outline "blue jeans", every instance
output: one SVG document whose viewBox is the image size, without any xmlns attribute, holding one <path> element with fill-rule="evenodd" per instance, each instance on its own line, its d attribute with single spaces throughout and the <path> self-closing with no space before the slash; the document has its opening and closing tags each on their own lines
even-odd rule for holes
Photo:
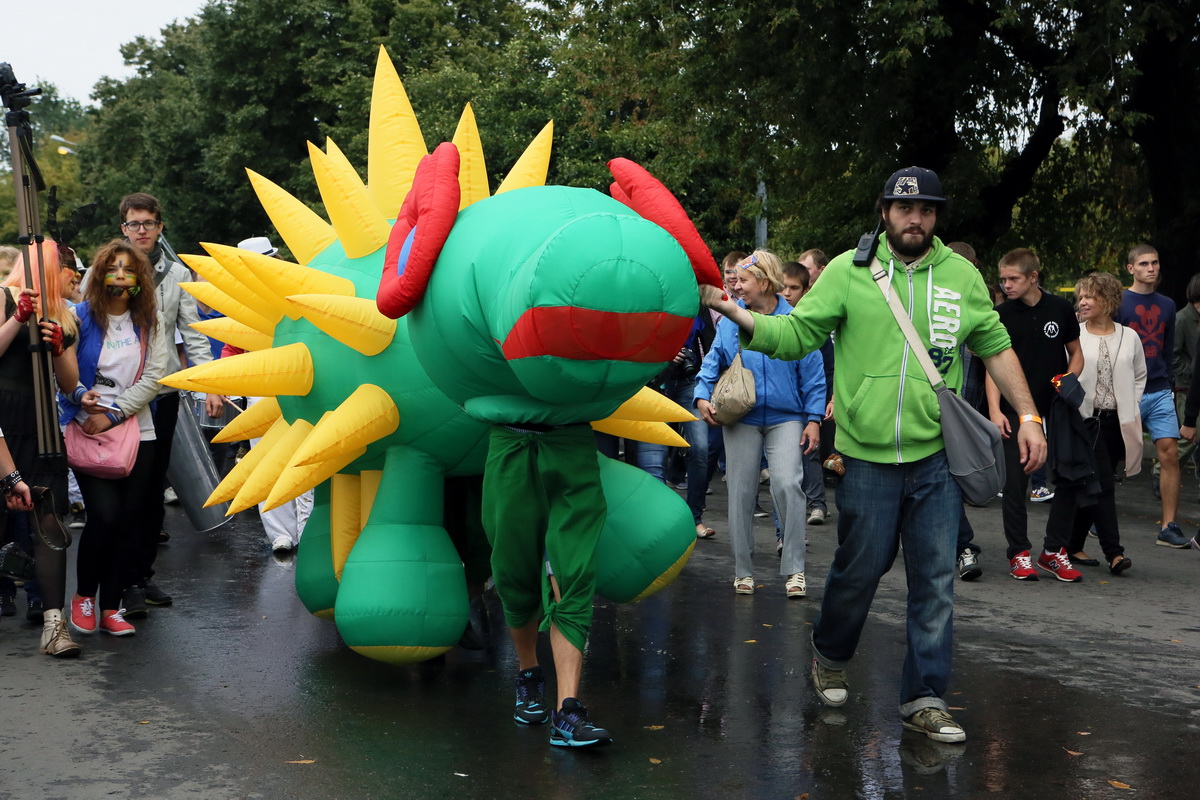
<svg viewBox="0 0 1200 800">
<path fill-rule="evenodd" d="M 813 626 L 814 656 L 827 668 L 843 670 L 854 654 L 881 577 L 890 570 L 902 542 L 908 590 L 907 617 L 907 652 L 902 675 L 900 714 L 905 717 L 925 707 L 947 708 L 942 698 L 947 689 L 952 655 L 952 616 L 958 525 L 962 509 L 961 493 L 948 468 L 943 451 L 916 462 L 898 465 L 872 463 L 844 456 L 846 471 L 837 495 L 839 545 L 826 582 L 821 611 Z"/>
</svg>

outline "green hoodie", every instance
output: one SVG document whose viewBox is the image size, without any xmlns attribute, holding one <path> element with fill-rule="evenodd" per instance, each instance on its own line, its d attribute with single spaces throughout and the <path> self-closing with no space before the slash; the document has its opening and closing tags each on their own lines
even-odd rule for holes
<svg viewBox="0 0 1200 800">
<path fill-rule="evenodd" d="M 755 332 L 749 341 L 742 337 L 744 346 L 776 358 L 797 359 L 820 347 L 833 332 L 835 353 L 834 393 L 837 449 L 848 456 L 876 463 L 907 463 L 927 457 L 944 449 L 937 398 L 917 359 L 913 355 L 868 267 L 854 267 L 850 250 L 831 261 L 818 280 L 789 316 L 755 315 Z M 890 251 L 882 236 L 876 253 L 922 340 L 930 345 L 929 354 L 950 387 L 960 391 L 963 378 L 960 345 L 964 343 L 976 354 L 985 359 L 1010 347 L 1010 339 L 992 305 L 990 294 L 976 268 L 934 238 L 930 252 L 910 272 Z"/>
</svg>

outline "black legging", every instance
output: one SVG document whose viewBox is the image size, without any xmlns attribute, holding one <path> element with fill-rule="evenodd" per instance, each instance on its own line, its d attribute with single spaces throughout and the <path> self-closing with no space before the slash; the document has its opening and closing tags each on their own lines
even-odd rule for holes
<svg viewBox="0 0 1200 800">
<path fill-rule="evenodd" d="M 157 556 L 160 533 L 163 529 L 166 511 L 163 501 L 163 493 L 166 487 L 174 436 L 179 414 L 180 398 L 178 392 L 170 392 L 157 397 L 152 414 L 154 423 L 156 439 L 152 444 L 152 480 L 133 546 L 132 583 L 143 586 L 154 574 L 153 564 Z"/>
<path fill-rule="evenodd" d="M 139 444 L 137 459 L 129 476 L 119 479 L 98 478 L 76 471 L 77 479 L 87 511 L 87 521 L 80 537 L 77 565 L 77 594 L 86 597 L 96 597 L 96 608 L 103 610 L 119 610 L 123 589 L 138 579 L 134 577 L 134 551 L 137 532 L 144 523 L 148 505 L 154 498 L 149 495 L 153 485 L 153 441 L 144 441 Z M 135 418 L 123 424 L 138 424 Z"/>
<path fill-rule="evenodd" d="M 1124 458 L 1125 449 L 1120 430 L 1120 424 L 1115 411 L 1097 411 L 1094 418 L 1096 427 L 1089 420 L 1089 432 L 1093 435 L 1094 457 L 1101 493 L 1094 505 L 1077 509 L 1073 518 L 1068 552 L 1074 554 L 1083 551 L 1088 532 L 1094 522 L 1101 548 L 1109 564 L 1118 556 L 1123 555 L 1124 549 L 1120 543 L 1115 500 L 1115 484 L 1113 476 L 1118 462 Z"/>
</svg>

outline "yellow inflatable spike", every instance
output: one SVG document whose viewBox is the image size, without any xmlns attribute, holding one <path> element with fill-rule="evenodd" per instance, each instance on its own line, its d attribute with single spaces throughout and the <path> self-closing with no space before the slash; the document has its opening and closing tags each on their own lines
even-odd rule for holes
<svg viewBox="0 0 1200 800">
<path fill-rule="evenodd" d="M 312 424 L 302 419 L 296 421 L 274 445 L 246 480 L 231 503 L 228 516 L 246 509 L 264 501 L 268 496 L 275 483 L 286 467 L 295 451 L 313 428 Z"/>
<path fill-rule="evenodd" d="M 295 498 L 341 471 L 357 458 L 366 452 L 366 447 L 360 447 L 355 450 L 341 453 L 339 457 L 306 465 L 300 464 L 298 456 L 304 445 L 303 441 L 293 454 L 275 482 L 263 503 L 263 511 L 269 511 Z M 304 441 L 310 440 L 322 423 L 335 412 L 326 412 Z"/>
<path fill-rule="evenodd" d="M 282 296 L 277 295 L 252 272 L 245 265 L 242 254 L 251 255 L 250 251 L 226 245 L 202 242 L 201 246 L 224 267 L 227 273 L 251 292 L 254 299 L 250 303 L 261 313 L 276 322 L 292 310 Z"/>
<path fill-rule="evenodd" d="M 248 168 L 247 173 L 258 199 L 278 232 L 299 263 L 308 263 L 338 238 L 334 228 L 306 205 L 276 184 Z"/>
<path fill-rule="evenodd" d="M 355 287 L 352 281 L 311 268 L 245 250 L 242 255 L 242 262 L 257 278 L 279 297 L 284 298 L 294 294 L 329 294 L 347 296 L 355 296 Z M 299 316 L 298 310 L 289 304 L 288 314 Z"/>
<path fill-rule="evenodd" d="M 368 190 L 373 202 L 385 219 L 395 219 L 403 202 L 409 191 L 418 163 L 428 152 L 415 114 L 395 68 L 382 45 L 378 57 L 373 89 L 369 127 L 368 158 Z"/>
<path fill-rule="evenodd" d="M 364 517 L 361 512 L 361 479 L 358 475 L 336 474 L 331 478 L 331 541 L 333 566 L 336 577 L 340 581 L 345 562 L 363 528 Z"/>
<path fill-rule="evenodd" d="M 218 317 L 193 323 L 192 327 L 206 336 L 247 351 L 268 349 L 272 346 L 273 336 L 262 333 L 229 317 Z"/>
<path fill-rule="evenodd" d="M 452 141 L 459 151 L 460 161 L 459 177 L 461 193 L 460 210 L 478 201 L 490 196 L 487 173 L 482 146 L 472 107 L 468 102 L 462 113 Z"/>
<path fill-rule="evenodd" d="M 383 351 L 393 339 L 397 326 L 397 321 L 381 315 L 374 299 L 326 295 L 309 295 L 293 295 L 288 298 L 309 322 L 338 341 L 368 356 L 373 356 Z"/>
<path fill-rule="evenodd" d="M 648 387 L 643 387 L 630 399 L 624 402 L 608 419 L 655 422 L 683 422 L 692 421 L 697 418 L 684 408 L 660 393 Z"/>
<path fill-rule="evenodd" d="M 266 335 L 273 335 L 274 323 L 253 309 L 224 293 L 211 282 L 184 282 L 179 285 L 199 302 Z"/>
<path fill-rule="evenodd" d="M 688 447 L 686 440 L 663 422 L 651 422 L 631 420 L 621 420 L 610 417 L 603 420 L 592 422 L 591 426 L 594 430 L 633 440 L 678 447 Z"/>
<path fill-rule="evenodd" d="M 497 195 L 514 189 L 545 185 L 549 164 L 553 139 L 553 121 L 550 121 L 539 133 L 525 150 L 511 169 L 495 193 Z"/>
<path fill-rule="evenodd" d="M 260 308 L 261 304 L 256 292 L 237 278 L 235 272 L 229 270 L 226 264 L 210 256 L 202 256 L 186 254 L 179 256 L 187 265 L 206 280 L 235 301 L 269 319 L 272 324 L 278 321 L 279 317 L 272 319 L 270 311 L 263 312 Z"/>
<path fill-rule="evenodd" d="M 212 492 L 204 505 L 209 507 L 234 498 L 260 463 L 290 427 L 282 417 L 278 417 L 257 444 L 233 468 Z"/>
<path fill-rule="evenodd" d="M 371 443 L 392 433 L 398 428 L 400 420 L 399 412 L 393 400 L 384 390 L 374 384 L 363 384 L 334 410 L 324 415 L 315 428 L 313 433 L 296 453 L 296 464 L 306 466 L 340 458 L 346 452 L 365 447 Z"/>
<path fill-rule="evenodd" d="M 177 388 L 199 388 L 205 391 L 234 395 L 263 396 L 305 396 L 312 388 L 314 370 L 310 352 L 303 343 L 294 343 L 264 351 L 249 352 L 185 369 L 161 380 L 163 384 Z"/>
<path fill-rule="evenodd" d="M 637 602 L 656 593 L 672 583 L 677 577 L 689 559 L 697 541 L 693 540 L 683 555 L 658 577 L 641 593 L 629 602 Z"/>
<path fill-rule="evenodd" d="M 312 169 L 327 212 L 348 258 L 357 258 L 373 253 L 387 242 L 390 231 L 389 223 L 373 204 L 361 179 L 335 146 L 328 156 L 310 142 L 308 146 Z"/>
<path fill-rule="evenodd" d="M 366 453 L 366 447 L 343 454 L 340 458 L 307 466 L 299 466 L 291 462 L 278 479 L 264 503 L 263 509 L 269 511 L 294 499 L 345 469 L 354 461 Z"/>
<path fill-rule="evenodd" d="M 360 496 L 360 511 L 362 523 L 364 527 L 369 520 L 371 511 L 373 507 L 382 478 L 382 470 L 365 470 L 361 472 Z"/>
<path fill-rule="evenodd" d="M 277 399 L 273 397 L 264 397 L 232 420 L 212 439 L 212 443 L 221 443 L 241 441 L 261 437 L 283 416 Z"/>
</svg>

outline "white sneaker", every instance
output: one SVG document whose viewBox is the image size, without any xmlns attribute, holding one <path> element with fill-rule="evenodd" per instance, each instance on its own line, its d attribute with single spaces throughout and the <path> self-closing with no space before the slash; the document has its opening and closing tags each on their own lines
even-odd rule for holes
<svg viewBox="0 0 1200 800">
<path fill-rule="evenodd" d="M 786 594 L 787 598 L 802 598 L 806 596 L 806 582 L 804 573 L 797 573 L 789 576 L 785 584 Z"/>
<path fill-rule="evenodd" d="M 826 518 L 826 511 L 820 508 L 815 508 L 811 510 L 807 519 L 807 524 L 812 525 L 822 525 Z"/>
<path fill-rule="evenodd" d="M 769 468 L 763 468 L 759 474 L 759 483 L 762 484 L 769 483 L 770 479 L 770 472 Z"/>
<path fill-rule="evenodd" d="M 272 543 L 272 550 L 276 553 L 285 553 L 289 552 L 293 549 L 293 545 L 291 539 L 283 534 L 275 538 Z"/>
</svg>

